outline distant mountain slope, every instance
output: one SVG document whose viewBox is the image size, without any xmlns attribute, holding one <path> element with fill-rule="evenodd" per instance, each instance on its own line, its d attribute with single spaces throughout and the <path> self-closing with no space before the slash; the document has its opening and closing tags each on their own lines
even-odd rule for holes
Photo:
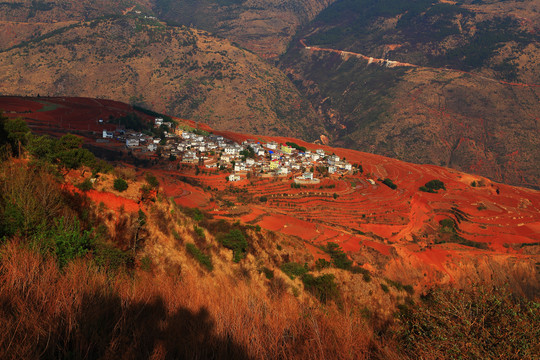
<svg viewBox="0 0 540 360">
<path fill-rule="evenodd" d="M 137 103 L 156 110 L 209 123 L 215 128 L 269 134 L 289 134 L 313 140 L 325 132 L 309 103 L 303 99 L 285 75 L 253 54 L 235 47 L 227 41 L 214 38 L 203 32 L 187 28 L 169 27 L 155 20 L 129 15 L 73 24 L 0 53 L 0 81 L 2 94 L 93 96 Z"/>
<path fill-rule="evenodd" d="M 477 1 L 473 4 L 424 1 L 411 1 L 338 0 L 298 34 L 295 41 L 281 60 L 282 68 L 325 118 L 327 128 L 333 135 L 334 144 L 372 152 L 413 162 L 437 164 L 483 175 L 503 182 L 536 187 L 540 179 L 540 143 L 538 139 L 538 120 L 540 116 L 540 56 L 537 5 L 531 1 L 489 4 Z"/>
<path fill-rule="evenodd" d="M 118 1 L 102 0 L 10 0 L 0 2 L 0 20 L 6 21 L 29 22 L 57 22 L 77 20 L 90 20 L 99 17 L 117 14 L 122 14 L 125 10 L 138 5 L 142 9 L 149 9 L 151 4 L 149 0 L 122 0 Z"/>
<path fill-rule="evenodd" d="M 322 10 L 336 0 L 196 0 L 154 0 L 154 10 L 160 18 L 175 23 L 192 26 L 210 31 L 236 42 L 264 57 L 273 59 L 280 55 L 286 48 L 287 44 L 296 31 L 298 26 L 305 24 L 311 20 Z"/>
<path fill-rule="evenodd" d="M 284 52 L 289 41 L 297 30 L 298 26 L 306 24 L 322 10 L 335 0 L 198 0 L 124 0 L 120 1 L 100 0 L 12 0 L 8 2 L 0 2 L 0 39 L 10 32 L 10 28 L 6 28 L 2 21 L 15 22 L 20 28 L 18 38 L 39 35 L 49 30 L 47 24 L 77 20 L 91 20 L 100 17 L 138 11 L 149 16 L 154 15 L 174 25 L 193 26 L 232 40 L 266 58 L 275 59 Z M 34 28 L 39 25 L 33 34 L 28 32 L 28 23 Z M 4 47 L 0 43 L 0 49 Z"/>
</svg>

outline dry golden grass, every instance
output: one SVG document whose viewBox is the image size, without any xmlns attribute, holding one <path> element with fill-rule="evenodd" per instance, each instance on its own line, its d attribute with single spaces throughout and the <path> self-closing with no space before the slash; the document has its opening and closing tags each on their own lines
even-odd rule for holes
<svg viewBox="0 0 540 360">
<path fill-rule="evenodd" d="M 256 286 L 221 275 L 203 278 L 195 273 L 182 273 L 180 279 L 165 274 L 137 271 L 130 276 L 122 275 L 111 277 L 97 270 L 84 260 L 72 263 L 61 273 L 52 259 L 43 258 L 13 241 L 4 245 L 1 250 L 0 277 L 0 320 L 4 329 L 0 339 L 0 358 L 64 357 L 70 354 L 76 357 L 103 358 L 210 358 L 285 358 L 313 359 L 334 358 L 339 359 L 366 358 L 372 346 L 372 332 L 360 316 L 350 316 L 352 312 L 306 305 L 287 293 L 279 297 L 270 298 Z"/>
</svg>

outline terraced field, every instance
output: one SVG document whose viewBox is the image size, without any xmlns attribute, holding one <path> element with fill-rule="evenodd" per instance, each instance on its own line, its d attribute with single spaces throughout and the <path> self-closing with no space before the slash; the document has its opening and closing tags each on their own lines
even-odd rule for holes
<svg viewBox="0 0 540 360">
<path fill-rule="evenodd" d="M 321 178 L 320 184 L 298 188 L 290 187 L 296 174 L 277 178 L 264 178 L 254 175 L 232 184 L 226 180 L 227 172 L 179 165 L 173 161 L 163 160 L 156 165 L 136 170 L 139 176 L 152 171 L 160 181 L 162 194 L 182 206 L 199 208 L 216 218 L 238 221 L 302 239 L 316 258 L 325 256 L 319 249 L 330 241 L 338 243 L 356 263 L 371 271 L 423 287 L 435 283 L 468 282 L 491 277 L 521 285 L 523 292 L 540 289 L 536 264 L 540 262 L 540 191 L 496 183 L 485 178 L 431 165 L 417 165 L 372 154 L 308 143 L 295 139 L 213 131 L 239 142 L 249 139 L 260 141 L 294 142 L 313 151 L 322 148 L 329 154 L 333 153 L 353 164 L 362 164 L 363 173 L 322 177 L 317 171 L 314 176 Z M 25 102 L 14 104 L 7 116 L 22 116 L 30 121 L 33 129 L 63 132 L 90 129 L 99 117 L 126 111 L 121 106 L 101 100 L 77 99 L 77 112 L 60 102 L 43 99 L 42 105 L 25 108 Z M 421 192 L 419 188 L 434 179 L 442 181 L 446 187 L 435 193 Z M 398 187 L 394 191 L 381 181 L 388 178 Z M 214 131 L 206 125 L 185 121 L 188 125 Z M 109 201 L 112 205 L 121 203 L 116 198 Z M 59 113 L 63 123 L 57 122 Z M 47 119 L 56 119 L 54 125 Z"/>
</svg>

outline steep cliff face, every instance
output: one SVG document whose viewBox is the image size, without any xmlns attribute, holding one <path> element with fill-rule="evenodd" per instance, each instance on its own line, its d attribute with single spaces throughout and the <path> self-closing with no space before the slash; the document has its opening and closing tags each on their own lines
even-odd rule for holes
<svg viewBox="0 0 540 360">
<path fill-rule="evenodd" d="M 332 5 L 301 31 L 281 61 L 282 68 L 325 119 L 327 128 L 332 133 L 334 144 L 372 152 L 413 162 L 437 164 L 484 175 L 499 181 L 536 187 L 540 174 L 537 164 L 540 160 L 538 133 L 540 86 L 538 31 L 537 10 L 533 2 L 510 3 L 494 11 L 494 4 L 434 3 L 427 1 L 404 2 L 340 0 Z M 524 18 L 523 8 L 531 11 L 529 18 Z"/>
<path fill-rule="evenodd" d="M 219 129 L 235 130 L 254 133 L 287 134 L 317 139 L 324 131 L 309 103 L 301 98 L 300 94 L 285 75 L 253 54 L 232 45 L 227 41 L 214 38 L 203 32 L 183 27 L 168 27 L 156 20 L 132 16 L 117 16 L 107 19 L 74 24 L 3 52 L 0 60 L 2 93 L 28 95 L 69 95 L 101 97 L 140 104 L 153 109 L 179 116 L 209 123 Z"/>
</svg>

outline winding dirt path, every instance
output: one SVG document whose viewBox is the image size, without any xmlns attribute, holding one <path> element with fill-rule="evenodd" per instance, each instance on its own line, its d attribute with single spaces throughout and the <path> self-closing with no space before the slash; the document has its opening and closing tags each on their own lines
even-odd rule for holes
<svg viewBox="0 0 540 360">
<path fill-rule="evenodd" d="M 532 84 L 509 82 L 495 79 L 474 73 L 461 70 L 446 68 L 439 68 L 422 66 L 385 59 L 369 57 L 363 54 L 327 48 L 322 48 L 308 45 L 305 43 L 305 39 L 301 39 L 300 43 L 306 50 L 313 51 L 336 53 L 345 58 L 350 57 L 354 57 L 367 60 L 369 64 L 375 64 L 389 68 L 400 67 L 409 67 L 425 69 L 449 71 L 465 74 L 485 80 L 497 82 L 504 85 L 526 87 L 540 87 L 540 84 Z"/>
</svg>

